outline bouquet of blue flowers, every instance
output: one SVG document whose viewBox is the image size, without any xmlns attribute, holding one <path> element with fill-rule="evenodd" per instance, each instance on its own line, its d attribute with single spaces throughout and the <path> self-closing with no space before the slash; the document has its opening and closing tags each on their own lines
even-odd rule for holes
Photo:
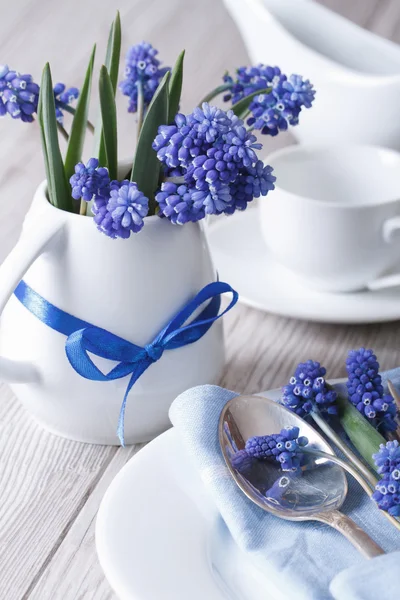
<svg viewBox="0 0 400 600">
<path fill-rule="evenodd" d="M 266 196 L 274 187 L 275 178 L 270 167 L 259 159 L 257 153 L 262 147 L 254 133 L 274 135 L 298 123 L 301 109 L 311 107 L 315 94 L 311 83 L 298 75 L 285 76 L 277 66 L 240 67 L 234 76 L 225 74 L 221 85 L 210 92 L 189 115 L 179 113 L 183 74 L 184 51 L 180 54 L 173 68 L 162 67 L 156 49 L 144 42 L 130 48 L 127 54 L 124 78 L 119 84 L 120 91 L 129 98 L 128 111 L 137 114 L 137 144 L 131 168 L 118 179 L 118 144 L 115 96 L 118 85 L 121 39 L 120 19 L 118 12 L 110 30 L 106 58 L 99 75 L 100 118 L 95 128 L 88 120 L 89 101 L 94 68 L 95 46 L 92 52 L 81 90 L 57 83 L 54 87 L 49 64 L 44 67 L 40 88 L 29 75 L 23 75 L 0 65 L 0 115 L 8 114 L 15 119 L 31 122 L 37 117 L 40 127 L 48 187 L 48 199 L 56 208 L 94 217 L 94 222 L 99 230 L 111 238 L 128 238 L 142 229 L 147 215 L 157 215 L 177 225 L 199 221 L 207 215 L 230 215 L 237 210 L 244 210 L 254 197 Z M 82 163 L 82 153 L 87 129 L 94 134 L 94 149 L 89 162 Z M 209 103 L 220 94 L 231 105 L 227 111 Z M 70 131 L 65 131 L 63 115 L 65 110 L 73 115 Z M 59 144 L 59 133 L 67 140 L 66 156 L 62 157 Z"/>
<path fill-rule="evenodd" d="M 312 419 L 319 428 L 340 450 L 344 459 L 327 455 L 308 445 L 308 439 L 301 435 L 298 427 L 285 428 L 278 433 L 248 438 L 244 447 L 232 456 L 232 466 L 240 473 L 250 472 L 255 460 L 277 461 L 288 476 L 284 481 L 289 482 L 291 477 L 299 477 L 306 468 L 304 458 L 311 455 L 338 463 L 356 479 L 396 528 L 400 528 L 400 397 L 392 382 L 388 381 L 388 393 L 384 388 L 377 358 L 372 349 L 361 348 L 349 351 L 346 362 L 348 377 L 346 384 L 340 383 L 332 386 L 325 380 L 326 370 L 319 362 L 311 360 L 298 364 L 294 374 L 283 388 L 280 403 L 300 417 L 308 421 Z M 272 489 L 267 492 L 272 495 L 277 491 Z"/>
</svg>

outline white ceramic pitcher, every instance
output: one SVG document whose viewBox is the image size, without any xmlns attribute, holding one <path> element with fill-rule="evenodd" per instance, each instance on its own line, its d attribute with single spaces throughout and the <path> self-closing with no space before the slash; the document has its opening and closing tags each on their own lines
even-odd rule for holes
<svg viewBox="0 0 400 600">
<path fill-rule="evenodd" d="M 400 49 L 398 45 L 361 28 L 348 20 L 311 0 L 224 0 L 244 39 L 253 64 L 262 63 L 279 66 L 286 74 L 297 73 L 311 80 L 317 92 L 312 109 L 302 111 L 299 125 L 290 130 L 303 143 L 329 143 L 343 140 L 400 149 L 400 121 L 397 117 L 400 93 Z"/>
<path fill-rule="evenodd" d="M 46 185 L 44 181 L 38 188 L 31 208 L 26 218 L 20 240 L 0 268 L 0 379 L 7 381 L 29 412 L 47 429 L 57 434 L 80 441 L 103 444 L 118 444 L 117 429 L 119 412 L 129 377 L 111 382 L 98 382 L 85 379 L 76 373 L 70 365 L 65 354 L 65 336 L 53 330 L 33 315 L 12 294 L 21 279 L 52 304 L 74 316 L 96 325 L 140 346 L 148 344 L 176 313 L 207 284 L 217 279 L 201 225 L 189 223 L 182 227 L 172 225 L 169 221 L 154 216 L 146 218 L 143 230 L 127 240 L 109 238 L 97 230 L 92 219 L 56 209 L 46 200 Z M 125 443 L 148 441 L 169 427 L 168 409 L 175 397 L 187 388 L 200 384 L 216 382 L 222 369 L 224 358 L 222 326 L 217 321 L 198 342 L 178 349 L 166 351 L 158 362 L 152 364 L 133 386 L 128 398 L 125 419 Z M 108 372 L 115 364 L 94 356 L 94 361 L 103 372 Z"/>
</svg>

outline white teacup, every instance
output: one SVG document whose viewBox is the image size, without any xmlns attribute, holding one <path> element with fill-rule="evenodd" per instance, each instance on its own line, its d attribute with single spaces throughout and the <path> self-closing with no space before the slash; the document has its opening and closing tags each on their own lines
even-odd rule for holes
<svg viewBox="0 0 400 600">
<path fill-rule="evenodd" d="M 265 241 L 277 261 L 304 279 L 306 284 L 313 288 L 325 291 L 344 292 L 368 288 L 373 289 L 393 285 L 400 285 L 400 154 L 392 150 L 370 146 L 338 146 L 332 147 L 292 146 L 271 154 L 266 161 L 274 168 L 277 179 L 275 191 L 260 203 L 262 229 Z M 398 270 L 399 274 L 381 278 L 392 270 Z"/>
</svg>

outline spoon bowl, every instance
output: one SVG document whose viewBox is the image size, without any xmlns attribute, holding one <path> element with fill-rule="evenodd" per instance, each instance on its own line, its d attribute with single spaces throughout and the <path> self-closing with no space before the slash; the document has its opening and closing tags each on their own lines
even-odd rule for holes
<svg viewBox="0 0 400 600">
<path fill-rule="evenodd" d="M 324 458 L 303 454 L 301 473 L 282 471 L 279 463 L 274 460 L 254 460 L 246 469 L 238 468 L 239 451 L 244 450 L 247 439 L 254 436 L 262 436 L 279 433 L 283 428 L 294 426 L 299 427 L 301 435 L 306 436 L 309 441 L 308 448 L 335 456 L 333 450 L 323 437 L 303 419 L 283 406 L 267 398 L 256 396 L 238 396 L 228 402 L 221 413 L 219 423 L 219 439 L 222 452 L 228 468 L 238 486 L 246 496 L 264 510 L 280 518 L 297 521 L 315 520 L 323 522 L 337 529 L 344 535 L 367 557 L 371 557 L 383 554 L 383 550 L 360 528 L 350 519 L 339 511 L 346 497 L 348 489 L 346 476 L 342 467 Z"/>
</svg>

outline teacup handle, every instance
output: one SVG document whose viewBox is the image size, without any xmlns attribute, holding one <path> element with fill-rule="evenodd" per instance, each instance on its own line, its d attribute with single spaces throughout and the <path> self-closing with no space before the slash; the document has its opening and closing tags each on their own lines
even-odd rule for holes
<svg viewBox="0 0 400 600">
<path fill-rule="evenodd" d="M 54 210 L 50 218 L 41 212 L 30 218 L 29 222 L 22 232 L 20 239 L 0 267 L 0 316 L 15 289 L 29 268 L 34 262 L 45 250 L 50 241 L 62 230 L 65 222 L 61 211 Z M 24 383 L 38 381 L 39 374 L 33 365 L 26 362 L 10 360 L 0 357 L 0 379 L 9 383 Z"/>
<path fill-rule="evenodd" d="M 383 277 L 382 277 L 368 283 L 367 288 L 372 291 L 392 287 L 396 287 L 400 285 L 400 273 L 396 273 Z M 383 225 L 382 233 L 384 241 L 389 244 L 393 242 L 393 238 L 396 233 L 400 231 L 400 216 L 396 216 L 386 220 Z"/>
</svg>

